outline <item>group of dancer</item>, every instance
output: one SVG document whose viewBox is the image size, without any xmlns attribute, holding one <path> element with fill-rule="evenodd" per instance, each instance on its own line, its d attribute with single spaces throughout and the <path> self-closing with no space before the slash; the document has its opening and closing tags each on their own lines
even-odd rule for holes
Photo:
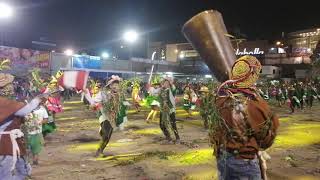
<svg viewBox="0 0 320 180">
<path fill-rule="evenodd" d="M 215 149 L 215 154 L 218 158 L 218 168 L 221 176 L 229 176 L 225 172 L 225 163 L 236 163 L 231 160 L 226 161 L 223 157 L 237 157 L 251 160 L 250 171 L 240 173 L 249 173 L 253 174 L 257 177 L 261 177 L 261 173 L 266 173 L 257 169 L 265 160 L 263 159 L 265 152 L 261 151 L 271 146 L 276 135 L 276 131 L 279 125 L 278 117 L 273 114 L 262 96 L 260 96 L 254 82 L 257 80 L 261 66 L 258 60 L 251 56 L 245 56 L 235 62 L 232 79 L 221 84 L 209 85 L 202 84 L 201 88 L 196 92 L 191 90 L 190 85 L 185 88 L 186 91 L 183 97 L 183 106 L 191 109 L 192 103 L 199 106 L 200 114 L 204 121 L 204 126 L 209 130 L 209 138 Z M 121 129 L 127 120 L 126 109 L 130 106 L 136 107 L 127 102 L 125 96 L 126 91 L 121 84 L 122 80 L 119 76 L 113 76 L 107 80 L 107 84 L 95 93 L 91 90 L 85 89 L 85 96 L 93 108 L 100 112 L 99 119 L 101 140 L 95 156 L 105 156 L 103 152 L 110 140 L 112 134 L 115 129 Z M 179 144 L 181 141 L 176 122 L 176 110 L 177 98 L 175 97 L 176 88 L 172 78 L 163 78 L 161 81 L 153 82 L 147 86 L 148 91 L 147 104 L 151 109 L 145 122 L 149 123 L 153 121 L 159 110 L 160 118 L 159 125 L 165 138 L 166 144 Z M 244 74 L 236 74 L 240 71 L 236 68 L 243 68 L 242 61 L 256 67 L 253 74 L 245 75 L 247 79 L 241 78 Z M 134 99 L 132 99 L 133 104 L 138 102 Z M 256 126 L 257 123 L 263 126 Z M 191 99 L 197 97 L 195 101 Z M 136 97 L 135 93 L 132 97 Z M 256 111 L 248 111 L 248 109 Z M 234 137 L 238 137 L 235 141 Z"/>
<path fill-rule="evenodd" d="M 278 82 L 280 81 L 270 81 L 270 83 L 261 83 L 256 86 L 258 90 L 260 95 L 266 100 L 276 100 L 278 105 L 281 107 L 287 103 L 290 109 L 291 113 L 295 113 L 295 109 L 300 109 L 302 110 L 306 108 L 312 109 L 314 100 L 320 100 L 320 84 L 318 80 L 312 81 L 308 80 L 303 82 L 299 81 L 288 83 L 289 82 L 283 83 Z"/>
<path fill-rule="evenodd" d="M 32 91 L 28 93 L 28 97 L 19 96 L 14 87 L 15 82 L 13 75 L 1 73 L 0 76 L 1 103 L 0 130 L 1 135 L 11 134 L 18 138 L 17 143 L 19 148 L 10 145 L 10 140 L 14 145 L 16 141 L 9 136 L 4 136 L 0 141 L 5 145 L 0 147 L 0 154 L 6 161 L 1 162 L 9 164 L 12 160 L 16 165 L 4 173 L 10 178 L 11 170 L 19 171 L 21 176 L 29 174 L 31 160 L 34 166 L 39 163 L 39 153 L 41 152 L 45 137 L 56 129 L 55 120 L 56 113 L 63 112 L 60 93 L 64 89 L 58 83 L 58 79 L 63 75 L 59 71 L 56 76 L 52 76 L 50 81 L 44 81 L 37 73 L 33 73 L 30 83 Z M 141 108 L 140 87 L 138 82 L 132 83 L 132 105 L 127 100 L 127 86 L 123 86 L 123 80 L 117 76 L 111 76 L 103 86 L 102 83 L 91 81 L 89 87 L 77 92 L 83 93 L 91 108 L 96 111 L 100 127 L 99 133 L 102 138 L 95 154 L 96 157 L 105 157 L 104 151 L 110 140 L 112 135 L 115 130 L 123 130 L 127 121 L 127 110 L 131 107 L 139 113 Z M 157 78 L 145 87 L 149 93 L 145 99 L 145 105 L 151 109 L 150 113 L 146 116 L 146 123 L 154 122 L 157 117 L 158 111 L 160 118 L 159 125 L 164 135 L 166 144 L 179 144 L 181 141 L 176 122 L 176 112 L 177 106 L 176 87 L 172 78 L 166 77 L 161 79 Z M 192 85 L 187 83 L 184 88 L 184 92 L 182 98 L 182 105 L 190 117 L 192 116 L 192 110 L 199 110 L 205 127 L 210 133 L 212 138 L 219 135 L 212 135 L 218 132 L 215 125 L 219 107 L 215 104 L 222 94 L 229 93 L 225 88 L 226 84 L 210 83 L 207 84 L 201 83 L 200 89 L 194 90 Z M 290 100 L 290 107 L 297 107 L 302 108 L 305 102 L 312 105 L 311 95 L 313 99 L 318 98 L 318 84 L 314 82 L 310 82 L 305 86 L 301 83 L 293 84 L 285 86 L 274 84 L 267 88 L 265 86 L 253 84 L 249 87 L 252 92 L 244 92 L 268 100 L 273 99 L 280 100 Z M 25 143 L 20 139 L 22 134 L 15 130 L 21 128 L 25 136 Z M 242 112 L 242 105 L 236 103 L 236 111 Z M 236 84 L 237 89 L 229 89 L 232 91 L 242 91 L 242 87 Z M 217 139 L 210 139 L 213 143 L 217 143 Z M 28 156 L 17 156 L 17 153 Z M 222 150 L 216 149 L 217 154 Z M 31 158 L 21 158 L 19 157 L 33 157 Z M 27 147 L 25 152 L 24 145 Z"/>
<path fill-rule="evenodd" d="M 49 134 L 56 130 L 55 117 L 56 113 L 62 112 L 62 106 L 60 102 L 59 87 L 56 77 L 52 76 L 51 80 L 46 81 L 40 78 L 36 73 L 30 76 L 29 83 L 30 87 L 28 90 L 33 89 L 27 93 L 23 93 L 28 96 L 22 96 L 17 89 L 17 83 L 13 75 L 6 73 L 0 73 L 0 160 L 1 158 L 0 170 L 1 178 L 6 179 L 25 179 L 25 177 L 31 174 L 32 165 L 38 165 L 39 161 L 39 156 L 44 144 L 44 138 Z"/>
<path fill-rule="evenodd" d="M 117 76 L 113 76 L 108 79 L 106 84 L 103 88 L 100 84 L 96 84 L 97 87 L 92 87 L 89 89 L 84 89 L 85 97 L 93 109 L 97 112 L 100 125 L 100 131 L 101 140 L 98 148 L 96 152 L 96 156 L 105 156 L 103 152 L 109 142 L 114 130 L 123 130 L 124 126 L 127 121 L 127 112 L 128 106 L 133 106 L 139 113 L 139 105 L 135 104 L 140 102 L 133 98 L 139 96 L 135 90 L 132 92 L 133 104 L 131 104 L 125 99 L 126 89 L 122 85 L 122 79 Z M 175 103 L 175 87 L 171 79 L 166 78 L 161 82 L 154 83 L 149 86 L 149 95 L 148 99 L 151 111 L 148 115 L 146 122 L 150 122 L 155 118 L 158 111 L 160 111 L 160 127 L 163 132 L 168 143 L 180 143 L 180 139 L 177 127 L 175 114 L 176 110 Z M 175 137 L 175 140 L 172 139 L 172 133 Z M 136 84 L 134 88 L 139 88 Z"/>
<path fill-rule="evenodd" d="M 130 84 L 132 89 L 131 94 L 133 106 L 126 100 L 127 87 L 121 85 L 122 79 L 117 76 L 112 76 L 107 82 L 105 87 L 101 87 L 101 83 L 97 83 L 90 88 L 90 90 L 85 90 L 87 99 L 98 113 L 99 121 L 101 126 L 100 130 L 100 134 L 102 138 L 100 145 L 95 156 L 103 156 L 103 152 L 111 137 L 112 133 L 115 129 L 123 130 L 125 122 L 127 122 L 127 115 L 126 111 L 130 105 L 139 113 L 142 103 L 140 86 L 141 82 L 135 80 Z M 147 84 L 147 95 L 145 98 L 145 105 L 151 109 L 145 120 L 147 123 L 154 122 L 159 112 L 160 118 L 159 125 L 168 143 L 180 143 L 180 138 L 176 123 L 176 105 L 178 103 L 176 96 L 176 87 L 172 78 L 164 78 L 160 81 L 158 77 L 149 84 Z M 217 97 L 219 83 L 215 82 L 194 84 L 186 83 L 184 86 L 182 105 L 184 110 L 188 113 L 187 120 L 192 116 L 192 111 L 196 110 L 199 111 L 203 121 L 204 128 L 209 129 L 211 116 L 213 109 L 212 105 Z M 255 83 L 250 87 L 266 101 L 273 99 L 287 101 L 293 113 L 296 106 L 301 107 L 304 101 L 312 104 L 312 100 L 310 100 L 310 94 L 312 94 L 312 98 L 319 98 L 316 84 L 313 81 L 306 86 L 306 92 L 302 87 L 302 83 L 297 84 L 294 94 L 292 91 L 295 84 L 288 86 L 292 89 L 282 89 L 275 85 L 265 86 L 261 83 Z M 306 99 L 296 102 L 298 92 L 307 93 Z M 173 134 L 176 140 L 171 139 Z M 195 90 L 194 87 L 201 87 Z M 281 98 L 279 97 L 281 93 Z"/>
</svg>

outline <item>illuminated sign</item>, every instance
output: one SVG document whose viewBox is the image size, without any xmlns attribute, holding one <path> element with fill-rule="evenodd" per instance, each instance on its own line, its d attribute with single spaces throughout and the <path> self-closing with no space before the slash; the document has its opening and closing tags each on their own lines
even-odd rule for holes
<svg viewBox="0 0 320 180">
<path fill-rule="evenodd" d="M 75 55 L 71 58 L 73 58 L 73 65 L 75 68 L 79 68 L 96 69 L 100 69 L 101 67 L 101 58 L 98 56 L 79 55 Z"/>
<path fill-rule="evenodd" d="M 260 51 L 260 48 L 256 48 L 252 51 L 247 51 L 247 50 L 245 47 L 243 51 L 240 51 L 238 48 L 236 51 L 236 55 L 260 55 L 264 54 L 264 51 Z"/>
<path fill-rule="evenodd" d="M 181 50 L 180 57 L 181 59 L 187 57 L 185 58 L 199 57 L 199 55 L 196 50 L 183 50 L 182 52 Z"/>
</svg>

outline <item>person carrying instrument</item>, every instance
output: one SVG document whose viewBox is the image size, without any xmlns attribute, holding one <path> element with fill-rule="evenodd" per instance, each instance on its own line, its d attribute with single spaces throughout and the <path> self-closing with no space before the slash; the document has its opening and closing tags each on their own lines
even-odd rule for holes
<svg viewBox="0 0 320 180">
<path fill-rule="evenodd" d="M 209 125 L 209 138 L 214 148 L 214 154 L 217 160 L 218 176 L 220 180 L 237 180 L 244 179 L 257 180 L 266 179 L 266 165 L 265 160 L 267 156 L 264 151 L 271 146 L 276 136 L 276 132 L 279 125 L 279 121 L 277 117 L 271 110 L 267 103 L 259 94 L 254 87 L 259 77 L 261 66 L 259 60 L 252 56 L 244 56 L 236 60 L 235 54 L 229 38 L 227 37 L 228 33 L 224 24 L 222 16 L 218 11 L 213 10 L 209 10 L 198 14 L 190 19 L 183 27 L 182 31 L 187 39 L 197 51 L 201 57 L 206 63 L 218 81 L 222 83 L 219 87 L 217 91 L 215 100 L 211 103 Z"/>
<path fill-rule="evenodd" d="M 214 147 L 215 156 L 217 157 L 217 162 L 219 174 L 219 178 L 229 180 L 245 178 L 257 180 L 262 179 L 266 179 L 266 171 L 259 165 L 264 163 L 264 159 L 261 158 L 259 152 L 265 150 L 271 146 L 275 138 L 277 129 L 279 125 L 279 121 L 277 117 L 271 110 L 267 103 L 256 91 L 253 86 L 258 78 L 261 68 L 260 62 L 254 56 L 243 56 L 237 60 L 232 68 L 231 79 L 225 82 L 219 87 L 216 100 L 214 105 L 216 110 L 215 114 L 211 120 L 209 137 Z"/>
</svg>

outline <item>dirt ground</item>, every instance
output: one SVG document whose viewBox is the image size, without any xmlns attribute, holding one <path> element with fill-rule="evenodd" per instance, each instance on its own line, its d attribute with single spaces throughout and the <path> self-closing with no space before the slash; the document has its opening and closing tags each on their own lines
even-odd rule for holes
<svg viewBox="0 0 320 180">
<path fill-rule="evenodd" d="M 208 143 L 207 133 L 204 129 L 198 113 L 194 113 L 193 119 L 186 120 L 187 115 L 180 107 L 177 111 L 178 127 L 182 141 L 181 145 L 166 145 L 161 143 L 162 135 L 157 121 L 147 124 L 144 120 L 148 112 L 147 108 L 138 114 L 130 109 L 128 117 L 129 121 L 125 131 L 115 131 L 110 142 L 105 151 L 106 158 L 93 158 L 99 141 L 99 125 L 94 113 L 86 108 L 78 99 L 64 103 L 65 109 L 64 113 L 59 114 L 57 120 L 58 130 L 46 139 L 46 145 L 40 156 L 40 164 L 33 168 L 32 180 L 136 180 L 150 180 L 154 179 L 169 180 L 181 179 L 190 180 L 209 180 L 216 179 L 216 162 Z M 280 117 L 281 127 L 275 144 L 268 151 L 272 158 L 268 165 L 268 175 L 270 180 L 305 180 L 320 179 L 320 102 L 311 110 L 300 111 L 292 115 L 288 114 L 287 107 L 273 107 Z"/>
</svg>

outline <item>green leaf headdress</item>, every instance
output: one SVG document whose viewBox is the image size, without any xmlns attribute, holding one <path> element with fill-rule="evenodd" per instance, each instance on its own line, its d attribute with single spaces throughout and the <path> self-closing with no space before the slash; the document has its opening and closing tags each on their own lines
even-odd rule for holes
<svg viewBox="0 0 320 180">
<path fill-rule="evenodd" d="M 40 69 L 36 68 L 34 68 L 31 73 L 32 77 L 32 81 L 33 85 L 37 87 L 39 89 L 43 88 L 43 87 L 47 86 L 47 84 L 41 77 L 41 73 Z"/>
<path fill-rule="evenodd" d="M 161 79 L 160 75 L 154 75 L 151 82 L 152 85 L 156 85 L 161 84 Z"/>
<path fill-rule="evenodd" d="M 11 69 L 10 64 L 11 61 L 8 59 L 3 59 L 5 60 L 0 60 L 0 71 L 6 70 L 10 70 Z"/>
</svg>

